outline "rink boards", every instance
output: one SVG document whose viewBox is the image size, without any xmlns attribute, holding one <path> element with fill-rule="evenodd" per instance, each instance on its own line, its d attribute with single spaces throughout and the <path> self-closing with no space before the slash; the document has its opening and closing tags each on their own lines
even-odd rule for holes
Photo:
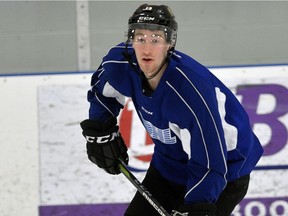
<svg viewBox="0 0 288 216">
<path fill-rule="evenodd" d="M 83 74 L 56 74 L 20 76 L 14 77 L 5 77 L 8 81 L 6 85 L 12 84 L 11 89 L 15 88 L 15 83 L 19 87 L 24 86 L 34 93 L 30 100 L 36 100 L 37 126 L 39 157 L 39 216 L 58 215 L 80 216 L 97 215 L 121 216 L 135 192 L 135 188 L 122 175 L 114 176 L 105 173 L 87 159 L 85 149 L 85 141 L 81 134 L 80 122 L 87 117 L 88 104 L 86 100 L 86 93 L 89 88 L 91 73 Z M 248 113 L 254 130 L 263 145 L 265 152 L 252 175 L 250 187 L 247 196 L 235 210 L 234 216 L 269 216 L 288 215 L 288 113 L 288 66 L 284 65 L 277 66 L 267 66 L 211 68 L 212 72 L 217 76 L 233 91 Z M 148 166 L 153 150 L 153 144 L 137 117 L 136 112 L 131 101 L 127 98 L 125 107 L 119 117 L 120 129 L 129 150 L 131 168 L 137 178 L 142 179 Z"/>
</svg>

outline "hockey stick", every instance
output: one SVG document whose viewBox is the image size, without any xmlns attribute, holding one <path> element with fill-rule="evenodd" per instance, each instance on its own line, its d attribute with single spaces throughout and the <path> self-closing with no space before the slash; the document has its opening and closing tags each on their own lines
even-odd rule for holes
<svg viewBox="0 0 288 216">
<path fill-rule="evenodd" d="M 161 205 L 153 196 L 139 181 L 127 168 L 126 165 L 123 161 L 123 160 L 119 158 L 120 163 L 119 164 L 119 169 L 125 176 L 136 188 L 141 195 L 148 201 L 161 216 L 171 216 Z"/>
</svg>

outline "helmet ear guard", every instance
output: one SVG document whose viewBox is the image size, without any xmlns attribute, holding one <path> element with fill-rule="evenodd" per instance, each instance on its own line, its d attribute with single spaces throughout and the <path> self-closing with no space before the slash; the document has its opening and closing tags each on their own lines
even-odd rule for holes
<svg viewBox="0 0 288 216">
<path fill-rule="evenodd" d="M 134 37 L 135 29 L 146 29 L 152 31 L 163 31 L 165 36 L 166 41 L 171 44 L 171 49 L 174 49 L 177 39 L 177 35 L 178 25 L 175 19 L 174 15 L 169 7 L 165 5 L 152 5 L 144 4 L 139 7 L 136 10 L 130 18 L 129 17 L 128 26 L 127 39 L 126 43 L 131 43 Z"/>
</svg>

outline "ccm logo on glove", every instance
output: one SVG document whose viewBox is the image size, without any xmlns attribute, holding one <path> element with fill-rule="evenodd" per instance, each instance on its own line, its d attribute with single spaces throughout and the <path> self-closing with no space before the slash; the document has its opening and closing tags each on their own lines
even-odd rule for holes
<svg viewBox="0 0 288 216">
<path fill-rule="evenodd" d="M 119 126 L 117 125 L 117 121 L 115 117 L 111 117 L 104 122 L 100 122 L 96 120 L 87 119 L 81 122 L 80 125 L 82 129 L 82 133 L 86 140 L 86 144 L 87 154 L 90 161 L 94 163 L 99 167 L 103 169 L 110 174 L 120 174 L 119 165 L 118 167 L 119 162 L 118 158 L 122 158 L 126 164 L 128 164 L 129 158 L 127 152 L 127 148 L 123 140 L 119 131 Z"/>
<path fill-rule="evenodd" d="M 87 142 L 92 143 L 94 143 L 96 140 L 96 143 L 102 144 L 105 143 L 115 140 L 115 138 L 119 137 L 119 131 L 108 135 L 95 137 L 94 136 L 90 136 L 86 135 L 85 137 Z"/>
</svg>

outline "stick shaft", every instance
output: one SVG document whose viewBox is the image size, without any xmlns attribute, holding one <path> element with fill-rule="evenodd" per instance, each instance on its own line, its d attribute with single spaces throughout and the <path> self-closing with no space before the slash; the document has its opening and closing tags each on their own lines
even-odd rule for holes
<svg viewBox="0 0 288 216">
<path fill-rule="evenodd" d="M 119 168 L 120 170 L 125 176 L 136 188 L 141 195 L 148 201 L 161 216 L 171 216 L 161 205 L 146 188 L 140 182 L 127 168 L 125 163 L 120 159 L 119 158 L 120 163 L 119 164 Z"/>
</svg>

